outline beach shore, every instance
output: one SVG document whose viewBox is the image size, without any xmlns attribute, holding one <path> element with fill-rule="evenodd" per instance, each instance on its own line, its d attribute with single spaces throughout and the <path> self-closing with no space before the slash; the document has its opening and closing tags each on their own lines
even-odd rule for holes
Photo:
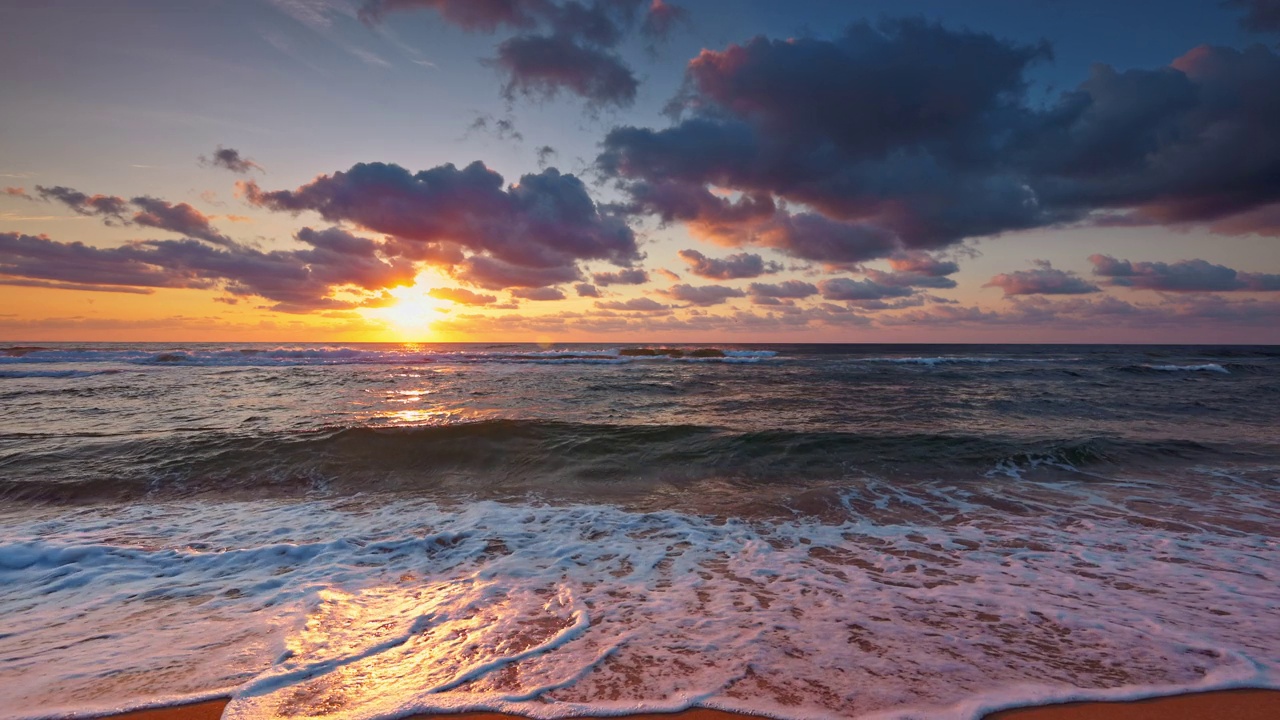
<svg viewBox="0 0 1280 720">
<path fill-rule="evenodd" d="M 1244 689 L 1193 693 L 1137 701 L 1117 702 L 1081 702 L 1006 710 L 988 715 L 983 720 L 1212 720 L 1222 718 L 1234 720 L 1273 720 L 1280 717 L 1280 691 Z M 228 701 L 220 700 L 166 708 L 137 711 L 113 716 L 108 720 L 218 720 Z M 756 720 L 753 716 L 741 715 L 713 710 L 695 709 L 672 714 L 641 714 L 629 716 L 621 720 Z M 408 720 L 425 720 L 442 717 L 452 720 L 524 720 L 517 716 L 481 712 L 441 716 L 416 716 Z"/>
</svg>

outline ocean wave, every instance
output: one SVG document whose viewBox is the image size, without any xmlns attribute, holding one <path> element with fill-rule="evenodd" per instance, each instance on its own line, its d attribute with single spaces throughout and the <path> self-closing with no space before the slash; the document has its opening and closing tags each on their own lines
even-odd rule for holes
<svg viewBox="0 0 1280 720">
<path fill-rule="evenodd" d="M 906 478 L 1019 476 L 1034 471 L 1140 467 L 1152 471 L 1163 463 L 1207 461 L 1233 457 L 1247 448 L 1226 449 L 1188 441 L 1136 441 L 1108 438 L 1022 440 L 986 435 L 875 434 L 795 431 L 739 432 L 699 425 L 603 425 L 534 420 L 492 420 L 411 427 L 349 427 L 299 433 L 243 434 L 212 431 L 155 438 L 102 441 L 76 451 L 24 452 L 0 458 L 8 473 L 0 482 L 0 497 L 66 502 L 103 497 L 113 499 L 161 495 L 261 493 L 290 496 L 315 492 L 345 494 L 367 491 L 516 494 L 528 492 L 599 492 L 613 486 L 637 483 L 648 491 L 663 484 L 686 485 L 715 477 L 754 487 L 762 483 L 783 485 L 884 475 Z"/>
<path fill-rule="evenodd" d="M 1116 369 L 1123 372 L 1138 373 L 1163 373 L 1208 372 L 1222 374 L 1232 374 L 1229 369 L 1218 363 L 1202 363 L 1198 364 L 1146 364 L 1122 366 Z"/>
<path fill-rule="evenodd" d="M 174 348 L 157 352 L 134 348 L 112 349 L 77 348 L 65 349 L 32 346 L 9 348 L 0 356 L 0 367 L 27 364 L 78 363 L 115 363 L 136 365 L 179 366 L 254 367 L 325 365 L 409 365 L 427 363 L 470 364 L 499 363 L 571 364 L 624 364 L 636 362 L 753 363 L 777 357 L 778 351 L 766 350 L 725 349 L 710 347 L 620 347 L 601 349 L 507 350 L 509 346 L 481 349 L 422 350 L 403 347 L 388 349 L 371 349 L 348 347 L 301 347 L 204 349 Z"/>
<path fill-rule="evenodd" d="M 115 374 L 121 372 L 117 370 L 8 370 L 0 369 L 0 379 L 47 378 L 77 378 L 108 374 Z"/>
</svg>

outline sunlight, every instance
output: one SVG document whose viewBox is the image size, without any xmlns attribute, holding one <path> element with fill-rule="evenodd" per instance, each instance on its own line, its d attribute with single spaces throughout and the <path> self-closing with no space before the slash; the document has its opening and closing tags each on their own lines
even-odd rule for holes
<svg viewBox="0 0 1280 720">
<path fill-rule="evenodd" d="M 412 342 L 433 336 L 430 325 L 452 306 L 452 302 L 433 297 L 428 294 L 431 289 L 445 282 L 434 272 L 424 271 L 415 278 L 415 284 L 411 286 L 393 288 L 388 291 L 396 299 L 396 303 L 387 307 L 366 309 L 362 311 L 369 318 L 387 323 L 400 336 L 398 340 Z"/>
</svg>

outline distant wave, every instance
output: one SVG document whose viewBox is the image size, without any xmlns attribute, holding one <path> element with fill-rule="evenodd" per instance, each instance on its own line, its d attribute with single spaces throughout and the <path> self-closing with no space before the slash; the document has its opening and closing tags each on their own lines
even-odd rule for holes
<svg viewBox="0 0 1280 720">
<path fill-rule="evenodd" d="M 205 366 L 238 367 L 307 365 L 397 365 L 427 363 L 450 363 L 623 364 L 637 362 L 752 363 L 776 357 L 777 351 L 708 348 L 704 347 L 672 348 L 620 347 L 598 350 L 576 349 L 531 350 L 463 349 L 448 352 L 405 349 L 367 349 L 347 347 L 301 348 L 296 347 L 197 349 L 176 348 L 161 352 L 147 351 L 135 348 L 115 349 L 19 347 L 5 349 L 0 355 L 0 367 L 25 364 L 78 363 L 97 363 L 102 362 L 162 366 Z"/>
<path fill-rule="evenodd" d="M 1171 373 L 1194 372 L 1209 372 L 1223 374 L 1232 374 L 1228 368 L 1216 363 L 1206 363 L 1202 364 L 1189 364 L 1185 365 L 1169 364 L 1146 364 L 1122 366 L 1117 369 L 1123 372 L 1140 373 Z"/>
<path fill-rule="evenodd" d="M 0 370 L 0 379 L 45 378 L 76 378 L 107 374 L 114 374 L 120 372 L 119 370 L 100 370 L 96 371 L 80 370 Z"/>
</svg>

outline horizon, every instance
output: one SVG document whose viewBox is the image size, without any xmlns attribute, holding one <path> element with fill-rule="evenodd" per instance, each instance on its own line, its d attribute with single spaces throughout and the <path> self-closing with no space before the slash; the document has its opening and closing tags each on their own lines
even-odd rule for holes
<svg viewBox="0 0 1280 720">
<path fill-rule="evenodd" d="M 0 342 L 454 343 L 1274 345 L 1280 338 L 1280 29 L 1268 0 L 1074 4 L 865 0 L 847 4 L 557 0 L 471 5 L 445 0 L 239 0 L 233 3 L 130 0 L 106 6 L 71 0 L 0 7 L 0 62 L 24 71 L 6 78 L 0 179 Z"/>
</svg>

